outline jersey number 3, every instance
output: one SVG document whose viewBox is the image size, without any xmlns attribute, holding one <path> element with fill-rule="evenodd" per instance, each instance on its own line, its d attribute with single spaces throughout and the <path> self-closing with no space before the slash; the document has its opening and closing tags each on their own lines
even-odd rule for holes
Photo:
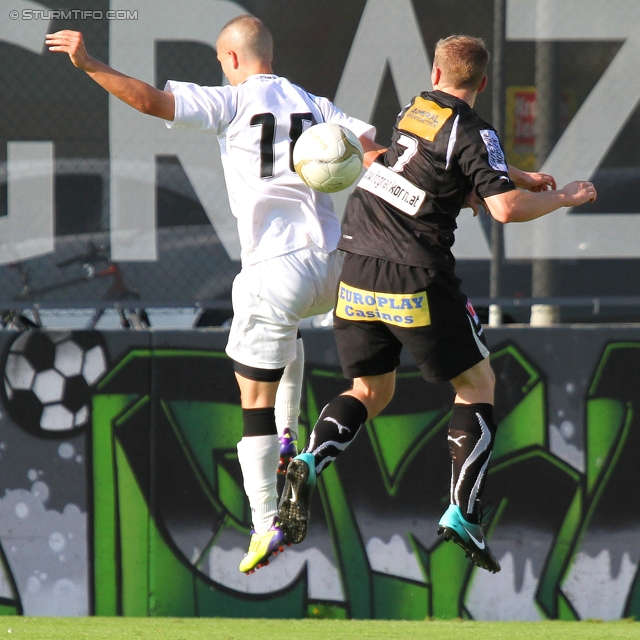
<svg viewBox="0 0 640 640">
<path fill-rule="evenodd" d="M 274 171 L 276 119 L 273 113 L 261 113 L 253 116 L 250 121 L 251 126 L 261 126 L 260 147 L 260 178 L 266 179 L 274 176 Z M 289 150 L 289 166 L 291 171 L 294 171 L 293 160 L 293 150 L 295 143 L 303 131 L 305 122 L 311 125 L 317 124 L 312 113 L 308 112 L 306 113 L 294 113 L 290 115 L 290 120 L 289 137 L 290 141 Z"/>
</svg>

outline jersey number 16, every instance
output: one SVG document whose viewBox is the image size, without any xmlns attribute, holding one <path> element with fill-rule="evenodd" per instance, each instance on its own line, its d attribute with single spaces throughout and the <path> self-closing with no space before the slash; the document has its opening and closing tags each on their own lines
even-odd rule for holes
<svg viewBox="0 0 640 640">
<path fill-rule="evenodd" d="M 270 113 L 261 113 L 253 116 L 250 121 L 250 126 L 261 126 L 260 151 L 260 178 L 266 179 L 274 176 L 274 160 L 275 154 L 274 150 L 276 127 L 276 119 L 274 114 Z M 289 166 L 291 171 L 294 172 L 293 159 L 293 150 L 295 143 L 302 133 L 304 129 L 304 123 L 309 123 L 310 126 L 316 124 L 315 118 L 311 112 L 305 113 L 294 113 L 290 115 L 290 121 L 289 136 L 290 140 L 289 151 Z"/>
</svg>

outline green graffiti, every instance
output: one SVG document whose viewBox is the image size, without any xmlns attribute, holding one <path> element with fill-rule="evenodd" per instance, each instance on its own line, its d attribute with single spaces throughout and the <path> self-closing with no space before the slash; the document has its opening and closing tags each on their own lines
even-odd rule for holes
<svg viewBox="0 0 640 640">
<path fill-rule="evenodd" d="M 398 375 L 397 392 L 407 398 L 368 423 L 352 448 L 358 465 L 367 455 L 366 478 L 341 460 L 325 469 L 318 483 L 319 509 L 313 512 L 313 522 L 326 523 L 345 603 L 309 598 L 306 569 L 301 570 L 284 589 L 260 595 L 232 591 L 207 576 L 205 560 L 227 530 L 248 532 L 250 516 L 234 447 L 243 433 L 240 405 L 230 399 L 235 383 L 229 361 L 222 352 L 171 349 L 133 350 L 120 360 L 100 384 L 93 402 L 92 455 L 93 459 L 94 609 L 98 615 L 150 615 L 369 618 L 394 619 L 471 618 L 468 602 L 476 571 L 459 548 L 409 524 L 396 532 L 423 579 L 386 573 L 371 560 L 361 520 L 402 516 L 399 521 L 410 523 L 412 517 L 435 523 L 448 502 L 448 464 L 445 429 L 450 415 L 450 391 L 431 391 L 415 371 Z M 609 344 L 599 363 L 586 399 L 585 471 L 576 470 L 549 450 L 545 376 L 517 346 L 509 344 L 497 350 L 491 359 L 498 378 L 496 409 L 499 425 L 487 486 L 494 502 L 486 537 L 500 541 L 500 534 L 526 526 L 548 541 L 538 579 L 534 602 L 542 618 L 576 619 L 580 617 L 563 589 L 577 551 L 612 489 L 626 449 L 636 437 L 634 395 L 611 382 L 620 378 L 615 359 L 640 352 L 638 343 Z M 298 441 L 305 442 L 323 404 L 347 386 L 339 373 L 315 367 L 308 372 Z M 182 512 L 193 507 L 209 528 L 195 557 L 188 557 L 177 536 Z M 162 370 L 180 368 L 204 383 L 195 388 L 179 376 L 166 386 L 154 381 Z M 628 596 L 626 615 L 640 615 L 640 579 L 637 575 Z M 552 505 L 541 496 L 535 478 L 555 487 Z M 175 497 L 164 495 L 172 485 Z"/>
<path fill-rule="evenodd" d="M 158 462 L 153 450 L 162 446 L 158 434 L 164 433 L 171 445 L 168 455 L 187 472 L 182 475 L 192 491 L 199 491 L 220 519 L 212 531 L 209 548 L 222 528 L 230 526 L 246 529 L 248 509 L 238 482 L 225 465 L 234 454 L 241 431 L 240 408 L 226 403 L 205 402 L 198 399 L 180 400 L 111 392 L 127 387 L 127 379 L 152 366 L 152 361 L 165 357 L 198 359 L 206 366 L 225 356 L 218 353 L 171 350 L 167 353 L 138 350 L 128 354 L 104 380 L 93 402 L 93 454 L 95 554 L 95 612 L 99 615 L 218 616 L 239 616 L 282 617 L 284 612 L 293 617 L 301 617 L 307 609 L 306 580 L 304 572 L 286 589 L 265 597 L 233 593 L 204 576 L 196 567 L 183 558 L 153 506 L 152 468 Z M 169 469 L 158 469 L 158 473 L 169 473 Z"/>
<path fill-rule="evenodd" d="M 395 495 L 404 473 L 421 448 L 426 445 L 430 438 L 444 427 L 448 418 L 435 422 L 437 418 L 442 418 L 442 411 L 436 410 L 401 416 L 392 416 L 382 415 L 366 423 L 369 436 L 372 442 L 378 463 L 389 495 Z M 390 433 L 394 434 L 393 438 L 388 437 Z"/>
</svg>

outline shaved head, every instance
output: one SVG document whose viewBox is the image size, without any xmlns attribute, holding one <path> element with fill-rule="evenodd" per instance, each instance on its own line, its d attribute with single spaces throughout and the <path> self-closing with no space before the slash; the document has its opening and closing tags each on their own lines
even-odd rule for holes
<svg viewBox="0 0 640 640">
<path fill-rule="evenodd" d="M 217 48 L 230 48 L 240 57 L 248 61 L 270 64 L 273 58 L 273 41 L 270 31 L 262 21 L 252 15 L 240 15 L 228 22 L 221 31 L 218 37 Z"/>
</svg>

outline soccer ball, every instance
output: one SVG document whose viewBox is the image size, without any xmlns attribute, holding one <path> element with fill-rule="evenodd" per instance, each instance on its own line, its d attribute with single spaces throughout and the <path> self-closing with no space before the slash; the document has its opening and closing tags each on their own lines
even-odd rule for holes
<svg viewBox="0 0 640 640">
<path fill-rule="evenodd" d="M 318 191 L 328 193 L 338 192 L 352 185 L 359 176 L 363 165 L 363 149 L 358 139 L 353 132 L 343 126 L 332 123 L 323 123 L 312 126 L 302 133 L 296 142 L 293 152 L 293 161 L 296 172 L 306 185 Z"/>
<path fill-rule="evenodd" d="M 3 391 L 5 407 L 16 424 L 37 435 L 54 435 L 64 432 L 65 437 L 89 423 L 92 388 L 108 370 L 108 358 L 104 340 L 98 332 L 55 332 L 25 331 L 11 344 L 4 360 Z"/>
</svg>

